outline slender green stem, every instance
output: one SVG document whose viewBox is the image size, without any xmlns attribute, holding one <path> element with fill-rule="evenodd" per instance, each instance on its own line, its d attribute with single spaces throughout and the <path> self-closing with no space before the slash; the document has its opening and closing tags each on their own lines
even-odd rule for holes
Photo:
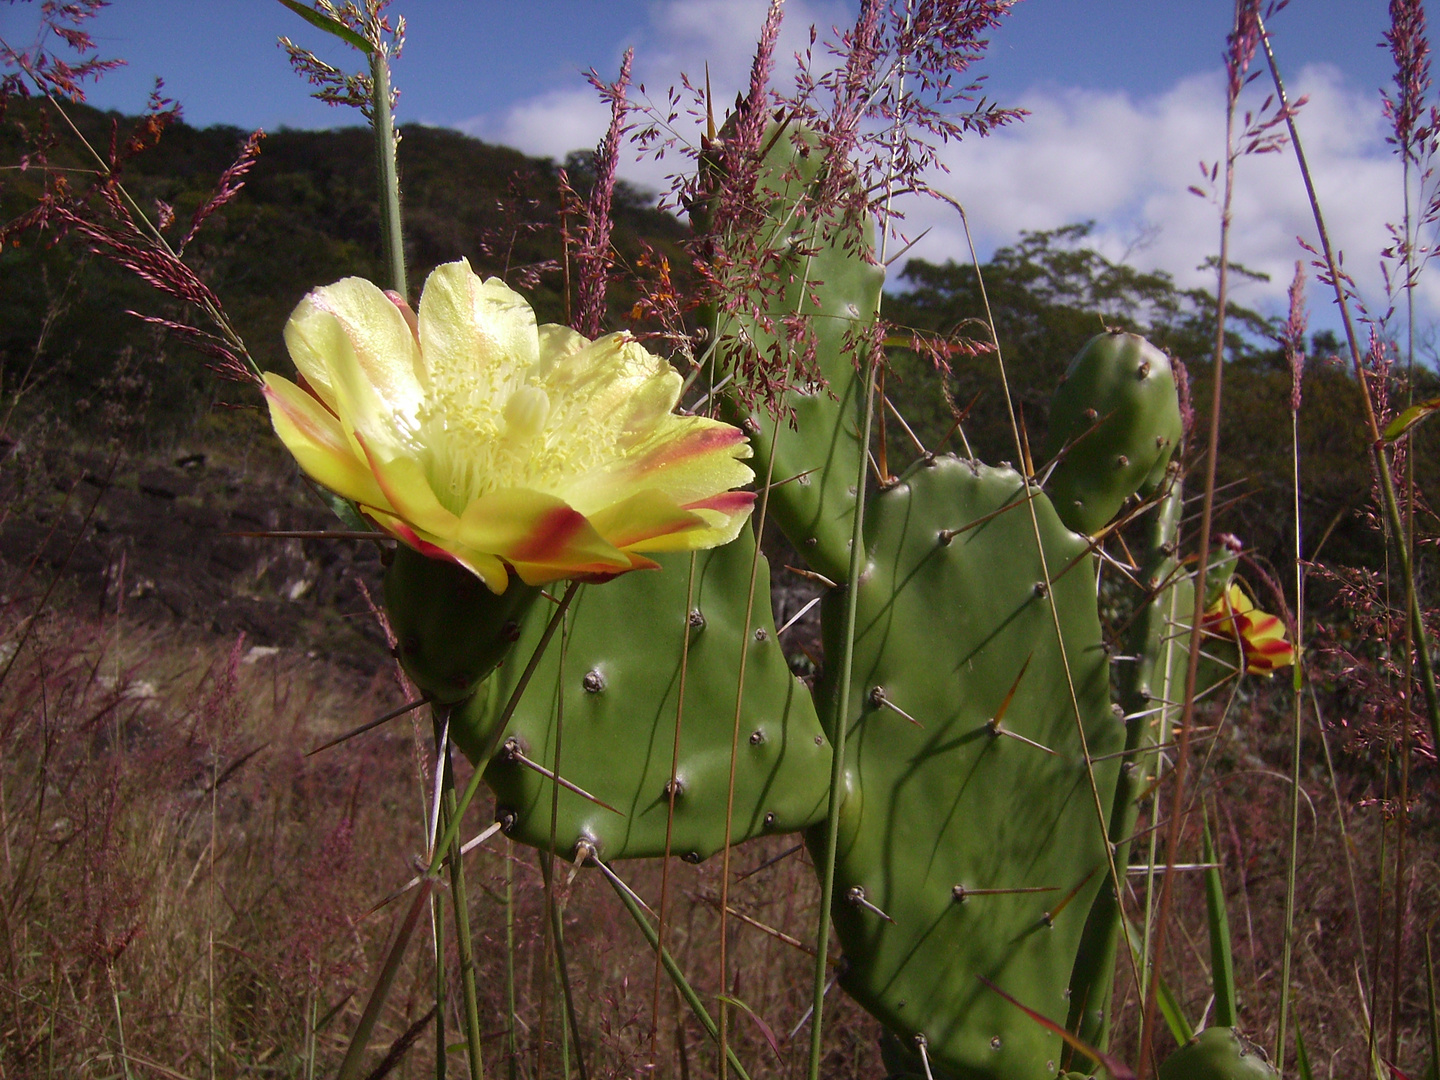
<svg viewBox="0 0 1440 1080">
<path fill-rule="evenodd" d="M 731 879 L 730 863 L 739 736 L 741 723 L 757 580 L 770 493 L 772 488 L 775 453 L 780 434 L 781 417 L 777 415 L 772 422 L 771 451 L 768 457 L 766 474 L 755 519 L 755 547 L 753 551 L 748 582 L 748 595 L 741 638 L 729 765 L 721 880 L 719 959 L 720 977 L 720 992 L 717 998 L 717 1012 L 722 1052 L 727 1046 L 727 995 L 731 992 L 728 983 L 728 898 Z M 727 1060 L 723 1052 L 719 1056 L 720 1080 L 726 1080 Z M 804 280 L 808 281 L 810 265 L 808 261 Z"/>
<path fill-rule="evenodd" d="M 406 946 L 412 937 L 437 881 L 432 873 L 423 877 L 393 942 L 337 1073 L 336 1080 L 355 1080 L 371 1035 L 401 966 Z"/>
<path fill-rule="evenodd" d="M 1165 841 L 1167 870 L 1161 881 L 1153 959 L 1144 991 L 1139 1040 L 1138 1080 L 1145 1080 L 1155 1065 L 1153 1043 L 1156 1003 L 1162 969 L 1175 872 L 1172 865 L 1177 861 L 1187 778 L 1206 596 L 1204 569 L 1208 567 L 1214 509 L 1225 354 L 1229 248 L 1236 155 L 1233 134 L 1236 100 L 1233 92 L 1228 95 L 1225 126 L 1225 177 L 1221 213 L 1212 386 L 1203 499 L 1196 562 L 1200 570 L 1196 582 L 1174 776 L 1174 803 Z"/>
<path fill-rule="evenodd" d="M 565 1015 L 561 1024 L 562 1075 L 568 1080 L 570 1069 L 570 1036 L 574 1038 L 581 1080 L 587 1080 L 580 1034 L 569 975 L 563 936 L 562 907 L 555 895 L 554 868 L 554 853 L 557 843 L 559 780 L 562 770 L 562 745 L 564 714 L 564 693 L 556 694 L 554 751 L 552 766 L 550 837 L 549 852 L 540 852 L 540 863 L 545 889 L 549 933 L 553 945 L 558 979 L 565 1007 Z M 569 637 L 569 624 L 562 615 L 560 651 L 556 685 L 564 686 Z"/>
<path fill-rule="evenodd" d="M 1401 758 L 1400 793 L 1397 818 L 1396 887 L 1397 892 L 1393 937 L 1389 1060 L 1396 1061 L 1399 1054 L 1399 1017 L 1401 1005 L 1401 977 L 1407 889 L 1407 842 L 1410 780 L 1411 730 L 1409 715 L 1413 693 L 1413 644 L 1410 624 L 1407 619 L 1403 640 L 1403 699 L 1407 705 L 1401 721 Z M 1408 406 L 1414 402 L 1414 287 L 1412 262 L 1413 242 L 1409 195 L 1411 147 L 1408 143 L 1400 147 L 1402 158 L 1402 191 L 1404 210 L 1404 279 L 1406 283 L 1407 319 L 1406 380 Z M 1414 457 L 1413 442 L 1405 463 L 1404 535 L 1409 551 L 1415 551 L 1415 521 Z M 1412 576 L 1405 581 L 1408 608 L 1416 585 Z"/>
<path fill-rule="evenodd" d="M 1136 986 L 1148 985 L 1153 927 L 1155 891 L 1155 874 L 1157 863 L 1158 828 L 1150 828 L 1149 833 L 1144 894 L 1144 920 L 1140 954 L 1140 977 Z M 1174 658 L 1173 651 L 1179 644 L 1177 630 L 1167 630 L 1168 641 L 1165 662 L 1165 676 L 1162 684 L 1161 701 L 1174 702 L 1173 671 Z M 1165 756 L 1158 753 L 1155 760 L 1154 792 L 1151 800 L 1150 815 L 1152 823 L 1161 822 L 1163 812 L 1161 781 L 1164 775 Z M 1171 742 L 1174 707 L 1167 704 L 1160 713 L 1160 723 L 1156 740 L 1158 745 L 1165 745 Z M 1172 590 L 1167 615 L 1167 627 L 1175 627 L 1178 623 L 1179 594 Z M 1203 579 L 1203 575 L 1196 573 L 1192 575 L 1192 582 Z"/>
<path fill-rule="evenodd" d="M 118 1041 L 123 1073 L 125 1080 L 133 1080 L 130 1068 L 130 1058 L 126 1043 L 125 1029 L 119 994 L 115 981 L 112 968 L 107 966 L 106 971 L 111 993 L 117 1024 Z"/>
<path fill-rule="evenodd" d="M 1430 1080 L 1440 1080 L 1440 1010 L 1437 1006 L 1435 973 L 1431 942 L 1433 926 L 1424 928 L 1424 945 L 1427 981 L 1428 1027 L 1431 1056 L 1429 1075 Z"/>
<path fill-rule="evenodd" d="M 663 950 L 667 927 L 670 874 L 675 804 L 678 791 L 679 762 L 682 726 L 688 678 L 688 662 L 691 637 L 689 619 L 693 604 L 698 558 L 697 553 L 692 552 L 689 561 L 685 607 L 681 615 L 685 632 L 682 640 L 677 690 L 677 699 L 667 802 L 666 838 L 661 870 L 661 881 L 658 911 L 658 940 Z M 661 950 L 657 949 L 653 978 L 649 1063 L 652 1076 L 658 1063 L 657 1056 L 661 977 L 662 973 Z"/>
<path fill-rule="evenodd" d="M 505 989 L 508 1013 L 507 1021 L 508 1069 L 509 1080 L 518 1080 L 518 1045 L 516 1025 L 515 929 L 514 878 L 513 864 L 514 858 L 514 843 L 507 838 L 505 853 L 505 930 L 506 952 Z"/>
<path fill-rule="evenodd" d="M 503 739 L 506 727 L 543 656 L 579 588 L 580 582 L 571 582 L 556 608 L 496 724 L 484 753 L 477 757 L 477 761 L 488 762 L 493 756 Z M 458 834 L 460 822 L 483 783 L 484 767 L 477 767 L 458 802 L 455 818 L 445 825 L 426 873 L 432 875 L 437 872 L 446 852 Z"/>
<path fill-rule="evenodd" d="M 1304 676 L 1303 634 L 1304 620 L 1304 588 L 1302 519 L 1301 515 L 1297 409 L 1292 409 L 1292 462 L 1293 520 L 1295 551 L 1294 564 L 1296 599 L 1294 662 L 1292 672 L 1293 702 L 1293 727 L 1289 848 L 1287 862 L 1285 917 L 1281 972 L 1280 1001 L 1274 1060 L 1277 1069 L 1283 1073 L 1287 1049 L 1286 1032 L 1291 993 L 1290 978 L 1294 935 L 1295 887 L 1297 873 L 1302 739 L 1302 715 Z"/>
<path fill-rule="evenodd" d="M 1208 824 L 1209 810 L 1202 799 L 1201 811 L 1203 859 L 1208 868 L 1204 871 L 1206 902 L 1211 964 L 1211 980 L 1214 1005 L 1214 1022 L 1217 1026 L 1234 1027 L 1237 1022 L 1237 1010 L 1233 958 L 1228 915 L 1218 853 L 1212 839 Z"/>
<path fill-rule="evenodd" d="M 443 908 L 444 897 L 442 891 L 436 890 L 431 897 L 432 940 L 434 953 L 435 1043 L 434 1075 L 436 1080 L 446 1080 L 448 1073 L 448 1044 L 446 1018 L 448 998 L 446 954 Z"/>
<path fill-rule="evenodd" d="M 371 54 L 372 98 L 372 128 L 375 141 L 377 173 L 381 195 L 382 248 L 392 287 L 401 297 L 409 297 L 404 256 L 396 147 L 397 143 L 393 123 L 390 72 L 387 51 L 382 47 L 376 47 Z"/>
<path fill-rule="evenodd" d="M 653 949 L 658 950 L 663 965 L 672 982 L 712 1040 L 719 1046 L 719 1028 L 667 949 L 661 946 L 658 934 L 647 918 L 629 887 L 614 874 L 612 870 L 595 856 L 590 859 L 601 871 Z M 730 1067 L 740 1080 L 750 1080 L 747 1073 L 732 1050 L 727 1048 L 726 1053 Z"/>
<path fill-rule="evenodd" d="M 451 888 L 463 1000 L 466 1042 L 471 1080 L 483 1080 L 483 1061 L 473 946 L 462 857 L 458 837 L 451 842 L 449 857 Z M 441 749 L 443 765 L 442 794 L 442 820 L 446 825 L 455 818 L 456 795 L 449 743 Z M 438 705 L 436 723 L 437 736 L 443 731 Z"/>
<path fill-rule="evenodd" d="M 1316 729 L 1325 758 L 1331 795 L 1335 803 L 1337 822 L 1344 853 L 1352 907 L 1352 924 L 1355 929 L 1355 944 L 1357 948 L 1361 967 L 1366 971 L 1368 980 L 1369 966 L 1368 953 L 1364 937 L 1358 886 L 1355 873 L 1352 846 L 1344 811 L 1345 804 L 1340 795 L 1332 753 L 1330 749 L 1318 698 L 1313 683 L 1308 683 L 1307 687 L 1316 723 Z"/>
<path fill-rule="evenodd" d="M 560 904 L 551 905 L 549 913 L 551 931 L 555 949 L 556 969 L 565 1006 L 569 1037 L 565 1035 L 565 1029 L 562 1024 L 562 1050 L 564 1054 L 564 1075 L 569 1076 L 569 1039 L 573 1037 L 575 1048 L 575 1059 L 580 1080 L 587 1080 L 587 1072 L 584 1058 L 580 1027 L 576 1010 L 563 934 L 563 911 Z M 553 856 L 541 852 L 542 871 L 549 887 L 554 869 Z"/>
<path fill-rule="evenodd" d="M 422 878 L 414 900 L 398 932 L 344 1057 L 336 1080 L 354 1080 L 371 1034 L 397 975 L 406 947 L 413 935 L 425 903 L 435 886 L 439 868 L 458 835 L 460 823 L 483 782 L 483 767 L 477 767 L 455 809 L 454 815 L 444 826 L 433 850 L 430 863 Z M 478 760 L 489 761 L 503 736 L 505 728 L 554 634 L 578 590 L 578 583 L 572 582 L 557 606 L 492 732 L 490 742 Z"/>
<path fill-rule="evenodd" d="M 1167 693 L 1155 694 L 1155 678 L 1169 675 L 1168 659 L 1174 636 L 1167 633 L 1167 621 L 1175 590 L 1173 579 L 1178 562 L 1175 545 L 1183 505 L 1182 478 L 1175 468 L 1167 480 L 1168 486 L 1157 505 L 1148 540 L 1142 582 L 1148 590 L 1157 590 L 1131 624 L 1125 651 L 1136 659 L 1125 669 L 1119 685 L 1119 704 L 1127 716 L 1125 756 L 1111 803 L 1108 837 L 1118 866 L 1128 864 L 1131 837 L 1137 816 L 1137 792 L 1147 777 L 1146 761 L 1160 758 L 1152 749 L 1159 741 L 1148 737 L 1153 730 L 1151 707 L 1156 698 L 1168 700 Z M 1116 884 L 1108 881 L 1097 895 L 1085 923 L 1070 984 L 1068 1029 L 1077 1033 L 1082 1041 L 1103 1050 L 1108 1041 L 1111 991 L 1123 913 Z M 1069 1046 L 1064 1053 L 1065 1063 L 1074 1069 Z M 1088 1065 L 1089 1059 L 1081 1056 L 1080 1063 Z"/>
<path fill-rule="evenodd" d="M 840 808 L 844 795 L 844 769 L 860 575 L 864 554 L 864 513 L 869 464 L 869 449 L 874 413 L 874 386 L 878 357 L 873 353 L 867 358 L 863 383 L 864 405 L 848 574 L 845 586 L 846 600 L 842 650 L 830 734 L 833 752 L 827 811 L 823 862 L 818 866 L 821 888 L 815 951 L 816 955 L 807 1080 L 819 1080 L 822 1050 L 824 996 L 828 979 L 828 954 L 837 852 Z"/>
<path fill-rule="evenodd" d="M 309 993 L 309 1006 L 307 1010 L 307 1023 L 305 1049 L 305 1080 L 314 1080 L 315 1071 L 319 993 L 318 973 L 312 963 L 312 981 Z"/>
<path fill-rule="evenodd" d="M 568 622 L 562 615 L 559 659 L 557 668 L 554 713 L 554 732 L 553 753 L 550 766 L 551 789 L 548 849 L 538 853 L 543 883 L 545 917 L 543 954 L 547 968 L 553 955 L 556 959 L 553 983 L 559 985 L 567 1007 L 567 1016 L 561 1018 L 561 1036 L 564 1076 L 568 1080 L 568 1036 L 567 1019 L 570 1013 L 570 1002 L 560 975 L 563 965 L 559 959 L 557 930 L 555 886 L 550 866 L 557 846 L 558 814 L 564 721 L 564 677 L 568 645 Z M 543 1077 L 544 1072 L 547 993 L 542 992 L 539 1019 L 539 1035 L 536 1041 L 536 1077 Z"/>
</svg>

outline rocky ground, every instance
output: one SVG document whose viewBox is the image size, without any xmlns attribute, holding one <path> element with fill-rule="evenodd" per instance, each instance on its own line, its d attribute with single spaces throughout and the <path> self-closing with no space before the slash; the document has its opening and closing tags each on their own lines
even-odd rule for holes
<svg viewBox="0 0 1440 1080">
<path fill-rule="evenodd" d="M 140 452 L 76 446 L 71 432 L 0 439 L 0 601 L 27 612 L 39 603 L 124 617 L 150 626 L 178 626 L 231 641 L 242 632 L 250 649 L 293 651 L 328 660 L 368 677 L 389 659 L 383 631 L 366 598 L 382 603 L 382 547 L 366 541 L 268 537 L 245 534 L 335 530 L 344 528 L 271 436 L 248 415 L 205 425 L 195 441 L 163 451 Z M 819 592 L 819 586 L 784 569 L 800 561 L 772 528 L 767 537 L 777 621 L 780 626 Z M 798 671 L 808 671 L 819 654 L 818 608 L 813 608 L 784 638 Z"/>
<path fill-rule="evenodd" d="M 380 546 L 363 541 L 259 537 L 245 534 L 339 529 L 340 523 L 262 431 L 240 442 L 217 438 L 197 447 L 143 453 L 87 448 L 44 437 L 0 440 L 0 562 L 4 562 L 5 604 L 63 606 L 121 615 L 148 625 L 181 625 L 202 634 L 233 638 L 242 632 L 251 648 L 297 650 L 370 674 L 387 659 L 383 630 L 366 603 L 365 591 L 380 603 L 382 570 Z"/>
</svg>

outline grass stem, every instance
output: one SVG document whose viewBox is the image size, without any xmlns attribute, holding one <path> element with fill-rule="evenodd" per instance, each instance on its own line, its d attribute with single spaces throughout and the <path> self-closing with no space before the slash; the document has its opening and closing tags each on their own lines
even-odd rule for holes
<svg viewBox="0 0 1440 1080">
<path fill-rule="evenodd" d="M 846 586 L 843 646 L 840 660 L 830 733 L 833 755 L 828 798 L 823 858 L 817 867 L 821 888 L 815 943 L 816 955 L 807 1080 L 819 1080 L 822 1054 L 822 1023 L 825 991 L 828 979 L 828 954 L 834 886 L 835 865 L 838 847 L 839 813 L 844 794 L 844 762 L 858 602 L 859 579 L 864 553 L 864 512 L 869 460 L 865 449 L 870 443 L 874 409 L 874 389 L 878 357 L 873 353 L 867 358 L 863 382 L 864 408 L 860 442 L 861 450 L 854 506 L 849 567 Z"/>
<path fill-rule="evenodd" d="M 451 892 L 463 1001 L 466 1042 L 471 1080 L 483 1080 L 483 1060 L 473 946 L 462 855 L 457 837 L 452 841 L 449 857 Z M 442 819 L 447 826 L 455 816 L 456 797 L 450 748 L 448 744 L 441 747 L 443 773 L 442 788 Z M 436 725 L 437 737 L 444 729 L 437 709 Z"/>
<path fill-rule="evenodd" d="M 608 866 L 592 855 L 590 859 L 606 878 L 652 948 L 658 951 L 663 965 L 673 984 L 715 1044 L 719 1047 L 719 1028 L 669 952 L 661 946 L 658 935 L 641 908 L 638 899 L 630 889 Z M 740 1080 L 749 1080 L 748 1074 L 730 1047 L 725 1050 L 729 1066 Z"/>
<path fill-rule="evenodd" d="M 377 173 L 381 195 L 381 222 L 383 251 L 393 290 L 408 300 L 408 287 L 404 255 L 396 148 L 397 143 L 391 106 L 392 92 L 388 52 L 384 47 L 376 47 L 370 54 L 372 86 L 372 129 L 375 141 Z"/>
<path fill-rule="evenodd" d="M 1381 489 L 1383 507 L 1394 538 L 1401 575 L 1407 584 L 1407 606 L 1431 731 L 1432 745 L 1440 746 L 1440 701 L 1426 627 L 1414 583 L 1415 577 L 1408 536 L 1399 506 L 1389 460 L 1361 356 L 1345 284 L 1347 280 L 1336 258 L 1278 66 L 1262 23 L 1260 37 L 1287 126 L 1315 221 L 1328 276 L 1334 288 L 1365 416 L 1372 467 Z"/>
</svg>

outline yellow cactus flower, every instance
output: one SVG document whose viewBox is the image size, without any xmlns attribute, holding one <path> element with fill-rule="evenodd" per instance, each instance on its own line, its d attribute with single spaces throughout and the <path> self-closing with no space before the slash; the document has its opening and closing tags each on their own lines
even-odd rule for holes
<svg viewBox="0 0 1440 1080">
<path fill-rule="evenodd" d="M 1237 582 L 1232 581 L 1217 600 L 1206 608 L 1202 626 L 1208 634 L 1233 643 L 1238 635 L 1243 650 L 1246 673 L 1272 675 L 1276 669 L 1292 665 L 1295 660 L 1294 649 L 1285 637 L 1286 628 L 1281 619 L 1258 609 Z"/>
<path fill-rule="evenodd" d="M 311 291 L 298 305 L 284 329 L 286 344 L 300 374 L 300 385 L 268 372 L 264 388 L 274 429 L 308 475 L 353 502 L 380 528 L 427 555 L 463 564 L 497 594 L 506 591 L 510 569 L 531 586 L 566 578 L 597 580 L 656 565 L 645 553 L 708 548 L 733 540 L 752 509 L 754 493 L 732 490 L 751 481 L 749 444 L 740 430 L 709 418 L 673 414 L 682 386 L 678 373 L 624 332 L 592 341 L 563 326 L 538 325 L 528 302 L 496 278 L 481 280 L 462 259 L 436 268 L 425 284 L 417 316 L 403 299 L 357 277 Z"/>
</svg>

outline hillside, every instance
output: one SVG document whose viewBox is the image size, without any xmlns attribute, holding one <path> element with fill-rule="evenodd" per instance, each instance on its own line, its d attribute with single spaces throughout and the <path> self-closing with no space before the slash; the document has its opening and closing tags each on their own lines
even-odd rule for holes
<svg viewBox="0 0 1440 1080">
<path fill-rule="evenodd" d="M 161 339 L 126 309 L 177 317 L 176 305 L 67 240 L 56 244 L 52 235 L 39 242 L 33 237 L 0 253 L 0 394 L 8 399 L 23 387 L 68 421 L 93 424 L 97 401 L 105 401 L 114 422 L 144 443 L 168 442 L 187 431 L 216 398 L 216 382 L 193 351 Z M 280 331 L 293 306 L 311 287 L 349 275 L 381 276 L 380 236 L 371 138 L 359 127 L 319 131 L 280 130 L 264 138 L 259 159 L 239 196 L 204 228 L 186 256 L 220 298 L 262 369 L 287 368 Z M 558 166 L 550 160 L 534 158 L 448 130 L 406 125 L 399 151 L 411 283 L 416 290 L 432 266 L 464 256 L 480 271 L 524 283 L 541 321 L 563 321 Z M 228 126 L 199 129 L 175 122 L 156 146 L 128 162 L 122 180 L 147 211 L 160 199 L 175 208 L 178 232 L 235 156 L 249 133 Z M 622 260 L 634 260 L 642 242 L 672 253 L 685 227 L 669 214 L 648 208 L 653 199 L 622 184 L 617 191 L 615 243 Z M 25 160 L 24 132 L 40 130 L 42 121 L 33 103 L 13 102 L 0 132 L 0 161 L 8 165 Z M 31 207 L 42 183 L 38 170 L 11 172 L 0 190 L 0 221 L 10 220 Z M 114 129 L 122 141 L 136 120 L 76 106 L 71 115 L 94 147 L 109 147 Z M 92 167 L 65 132 L 50 153 L 51 166 L 72 169 Z M 611 296 L 613 312 L 627 312 L 636 297 L 620 282 Z M 587 180 L 584 155 L 572 155 L 570 181 L 583 191 Z"/>
</svg>

